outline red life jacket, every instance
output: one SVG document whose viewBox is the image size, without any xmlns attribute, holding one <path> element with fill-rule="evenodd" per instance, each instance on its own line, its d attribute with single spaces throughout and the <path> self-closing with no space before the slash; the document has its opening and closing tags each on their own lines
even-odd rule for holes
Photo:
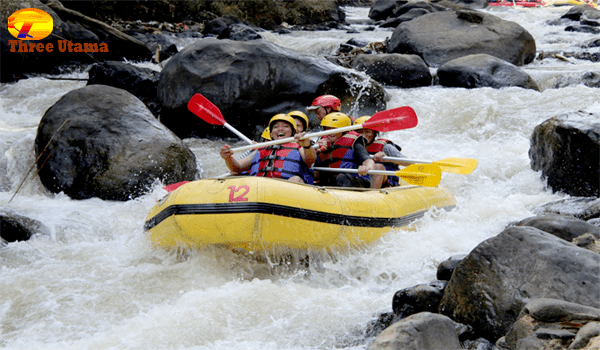
<svg viewBox="0 0 600 350">
<path fill-rule="evenodd" d="M 392 142 L 388 140 L 379 138 L 381 139 L 377 139 L 374 141 L 369 145 L 368 145 L 366 149 L 369 154 L 375 154 L 381 151 L 383 151 L 383 148 L 387 142 Z"/>
<path fill-rule="evenodd" d="M 357 139 L 362 136 L 356 132 L 350 131 L 345 134 L 337 140 L 328 152 L 322 153 L 319 154 L 319 159 L 317 160 L 318 166 L 327 166 L 333 168 L 348 168 L 357 169 L 358 167 L 354 160 L 354 155 L 353 146 Z"/>
<path fill-rule="evenodd" d="M 304 163 L 298 150 L 301 147 L 296 143 L 286 143 L 279 145 L 274 145 L 258 150 L 254 156 L 251 167 L 250 175 L 277 178 L 288 179 L 294 176 L 299 176 L 306 181 L 305 176 L 308 169 Z"/>
</svg>

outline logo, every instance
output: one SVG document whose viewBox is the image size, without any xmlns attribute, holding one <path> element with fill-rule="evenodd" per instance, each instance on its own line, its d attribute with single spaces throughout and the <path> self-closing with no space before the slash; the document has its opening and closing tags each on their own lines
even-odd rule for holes
<svg viewBox="0 0 600 350">
<path fill-rule="evenodd" d="M 34 8 L 27 8 L 15 12 L 10 16 L 8 18 L 8 31 L 16 38 L 22 40 L 40 40 L 50 35 L 53 29 L 53 19 L 49 14 L 42 10 Z"/>
</svg>

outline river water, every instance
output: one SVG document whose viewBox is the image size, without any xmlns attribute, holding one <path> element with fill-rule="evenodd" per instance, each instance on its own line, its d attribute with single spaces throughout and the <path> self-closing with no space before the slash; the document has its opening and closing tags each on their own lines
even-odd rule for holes
<svg viewBox="0 0 600 350">
<path fill-rule="evenodd" d="M 600 92 L 576 82 L 579 76 L 590 71 L 600 72 L 600 63 L 572 60 L 547 59 L 536 61 L 524 68 L 545 89 L 541 92 L 515 88 L 470 90 L 435 86 L 411 89 L 388 88 L 390 108 L 407 105 L 414 108 L 420 120 L 417 128 L 385 134 L 403 147 L 403 153 L 412 159 L 435 160 L 450 157 L 478 158 L 479 166 L 471 175 L 444 174 L 442 184 L 456 196 L 457 208 L 449 212 L 432 210 L 409 231 L 393 230 L 376 243 L 362 249 L 333 253 L 313 252 L 308 267 L 288 261 L 278 266 L 261 256 L 237 255 L 220 247 L 178 254 L 154 249 L 142 228 L 148 210 L 166 193 L 158 182 L 152 192 L 141 198 L 122 203 L 93 199 L 78 201 L 46 192 L 37 177 L 30 175 L 10 204 L 9 200 L 35 161 L 33 146 L 38 124 L 45 111 L 67 92 L 84 86 L 86 82 L 34 78 L 0 86 L 0 206 L 41 221 L 49 230 L 26 241 L 0 246 L 0 349 L 298 349 L 365 349 L 362 333 L 368 323 L 381 313 L 391 311 L 392 297 L 397 290 L 434 280 L 438 264 L 452 255 L 466 254 L 482 241 L 501 232 L 507 224 L 533 215 L 542 204 L 567 197 L 548 190 L 537 172 L 531 171 L 528 153 L 530 136 L 534 127 L 554 115 L 580 110 L 600 114 Z M 593 35 L 563 31 L 565 26 L 548 26 L 547 21 L 559 18 L 568 8 L 532 9 L 496 8 L 485 10 L 504 19 L 519 23 L 535 37 L 538 52 L 582 52 L 581 44 Z M 365 30 L 368 9 L 347 8 L 348 18 L 361 34 L 349 34 L 344 31 L 296 32 L 286 35 L 262 33 L 271 42 L 306 53 L 318 55 L 334 53 L 339 45 L 352 37 L 379 42 L 392 35 L 390 30 Z M 204 178 L 220 174 L 227 170 L 217 153 L 223 142 L 200 140 L 185 140 L 201 162 Z M 71 73 L 61 76 L 86 79 L 87 73 Z"/>
</svg>

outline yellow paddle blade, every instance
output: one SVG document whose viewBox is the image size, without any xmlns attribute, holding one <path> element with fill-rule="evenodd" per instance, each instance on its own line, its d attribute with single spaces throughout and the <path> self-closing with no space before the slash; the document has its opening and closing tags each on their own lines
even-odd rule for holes
<svg viewBox="0 0 600 350">
<path fill-rule="evenodd" d="M 450 173 L 459 174 L 469 174 L 474 171 L 478 164 L 478 159 L 460 158 L 447 158 L 440 160 L 431 162 L 431 163 L 440 167 L 442 171 Z"/>
<path fill-rule="evenodd" d="M 436 187 L 440 183 L 441 177 L 441 170 L 439 166 L 431 164 L 412 164 L 405 168 L 396 172 L 396 175 L 404 180 L 409 184 L 422 186 L 429 187 Z"/>
</svg>

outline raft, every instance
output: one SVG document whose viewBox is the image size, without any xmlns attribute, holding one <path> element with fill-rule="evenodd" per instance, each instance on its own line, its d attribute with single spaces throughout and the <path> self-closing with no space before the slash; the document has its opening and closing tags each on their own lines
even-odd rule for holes
<svg viewBox="0 0 600 350">
<path fill-rule="evenodd" d="M 220 245 L 252 251 L 282 247 L 296 249 L 330 249 L 361 246 L 377 240 L 393 228 L 403 228 L 420 218 L 432 207 L 451 209 L 457 204 L 450 191 L 442 187 L 425 187 L 408 185 L 378 190 L 364 189 L 349 189 L 298 184 L 277 179 L 249 176 L 221 178 L 194 181 L 184 184 L 157 202 L 148 215 L 144 227 L 155 246 L 166 248 L 201 248 L 213 245 Z"/>
</svg>

